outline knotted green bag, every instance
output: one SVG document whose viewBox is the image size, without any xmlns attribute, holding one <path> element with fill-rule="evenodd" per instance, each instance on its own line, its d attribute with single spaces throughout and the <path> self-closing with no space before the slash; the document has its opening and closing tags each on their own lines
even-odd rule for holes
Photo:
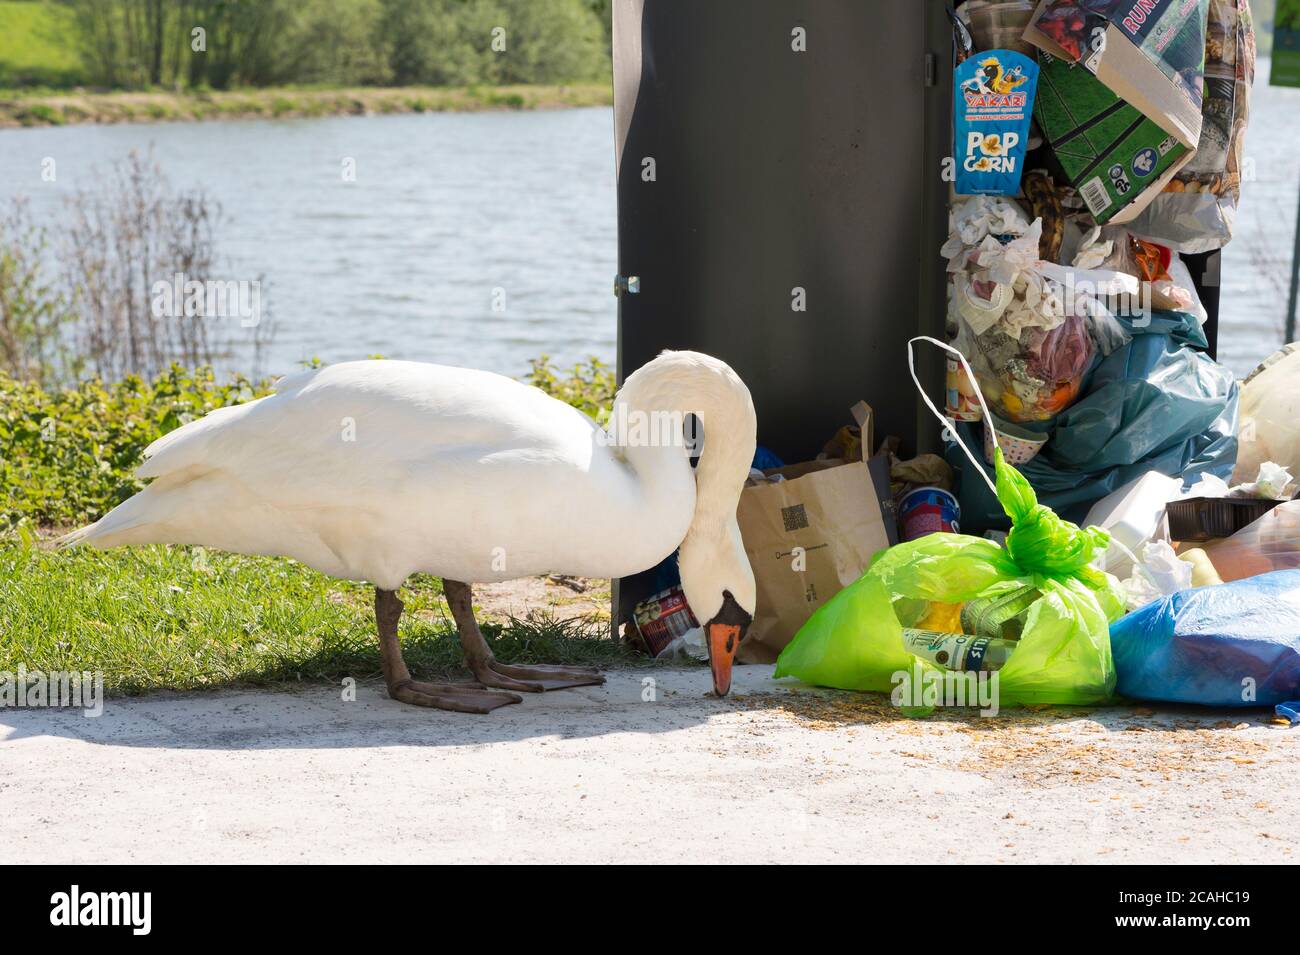
<svg viewBox="0 0 1300 955">
<path fill-rule="evenodd" d="M 1039 503 L 1026 478 L 1005 462 L 1000 449 L 995 452 L 996 494 L 1013 525 L 1004 544 L 969 536 L 939 532 L 879 552 L 865 574 L 813 613 L 778 659 L 775 676 L 793 676 L 807 683 L 850 690 L 889 692 L 898 684 L 898 673 L 940 669 L 905 649 L 902 627 L 916 625 L 931 603 L 960 604 L 981 597 L 993 597 L 1031 585 L 1042 595 L 1030 605 L 1020 641 L 999 674 L 999 704 L 1093 704 L 1110 698 L 1116 681 L 1109 640 L 1109 623 L 1123 615 L 1124 601 L 1114 578 L 1087 565 L 1108 546 L 1109 534 L 1098 528 L 1079 529 Z"/>
</svg>

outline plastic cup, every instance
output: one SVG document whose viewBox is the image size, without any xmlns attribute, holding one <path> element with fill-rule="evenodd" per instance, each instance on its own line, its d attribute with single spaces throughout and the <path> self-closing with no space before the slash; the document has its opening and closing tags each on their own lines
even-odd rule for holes
<svg viewBox="0 0 1300 955">
<path fill-rule="evenodd" d="M 984 427 L 984 455 L 989 464 L 994 463 L 994 450 L 993 427 L 997 432 L 997 444 L 1002 449 L 1004 458 L 1008 464 L 1019 467 L 1031 460 L 1038 454 L 1049 438 L 1048 434 L 1035 432 L 992 416 L 992 420 L 986 420 Z"/>
<path fill-rule="evenodd" d="M 959 12 L 970 29 L 977 52 L 999 49 L 1013 50 L 1034 58 L 1037 52 L 1033 45 L 1023 39 L 1023 34 L 1035 11 L 1035 4 L 1029 0 L 968 0 Z"/>
</svg>

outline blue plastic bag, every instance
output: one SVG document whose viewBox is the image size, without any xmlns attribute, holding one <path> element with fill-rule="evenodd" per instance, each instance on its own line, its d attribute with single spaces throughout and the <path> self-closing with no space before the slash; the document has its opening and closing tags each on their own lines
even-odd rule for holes
<svg viewBox="0 0 1300 955">
<path fill-rule="evenodd" d="M 1206 340 L 1196 318 L 1185 313 L 1155 311 L 1145 326 L 1117 317 L 1133 339 L 1093 365 L 1085 382 L 1079 400 L 1051 421 L 1021 426 L 1052 434 L 1041 453 L 1019 468 L 1043 503 L 1068 520 L 1082 523 L 1093 503 L 1151 469 L 1193 482 L 1207 472 L 1228 480 L 1238 456 L 1236 434 L 1239 386 L 1231 372 L 1205 354 Z M 1009 526 L 998 502 L 951 443 L 945 457 L 960 473 L 958 488 L 963 530 L 976 533 Z M 982 424 L 959 424 L 964 441 L 973 446 L 982 445 Z"/>
<path fill-rule="evenodd" d="M 1300 570 L 1283 570 L 1226 584 L 1190 589 L 1158 600 L 1110 625 L 1110 637 L 1119 695 L 1141 699 L 1233 707 L 1275 705 L 1300 698 Z"/>
</svg>

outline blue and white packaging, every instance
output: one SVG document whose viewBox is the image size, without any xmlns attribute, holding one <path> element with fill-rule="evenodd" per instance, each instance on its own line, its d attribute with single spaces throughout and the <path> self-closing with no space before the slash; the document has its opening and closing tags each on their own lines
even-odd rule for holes
<svg viewBox="0 0 1300 955">
<path fill-rule="evenodd" d="M 1014 196 L 1019 193 L 1040 67 L 1034 60 L 1016 51 L 993 50 L 974 54 L 955 69 L 954 126 L 955 188 L 958 195 L 989 195 Z"/>
</svg>

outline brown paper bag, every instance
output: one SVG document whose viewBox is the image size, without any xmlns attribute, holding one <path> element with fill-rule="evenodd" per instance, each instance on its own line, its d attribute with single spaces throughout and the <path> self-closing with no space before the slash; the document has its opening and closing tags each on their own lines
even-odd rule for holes
<svg viewBox="0 0 1300 955">
<path fill-rule="evenodd" d="M 840 460 L 812 461 L 766 472 L 768 476 L 783 475 L 784 481 L 745 487 L 738 508 L 738 521 L 757 584 L 757 604 L 754 619 L 737 653 L 740 663 L 771 663 L 810 615 L 837 592 L 860 577 L 876 552 L 890 545 L 896 535 L 887 529 L 894 524 L 888 491 L 889 467 L 886 456 L 846 463 Z M 870 408 L 861 402 L 854 410 L 863 432 L 862 449 L 872 447 Z"/>
</svg>

